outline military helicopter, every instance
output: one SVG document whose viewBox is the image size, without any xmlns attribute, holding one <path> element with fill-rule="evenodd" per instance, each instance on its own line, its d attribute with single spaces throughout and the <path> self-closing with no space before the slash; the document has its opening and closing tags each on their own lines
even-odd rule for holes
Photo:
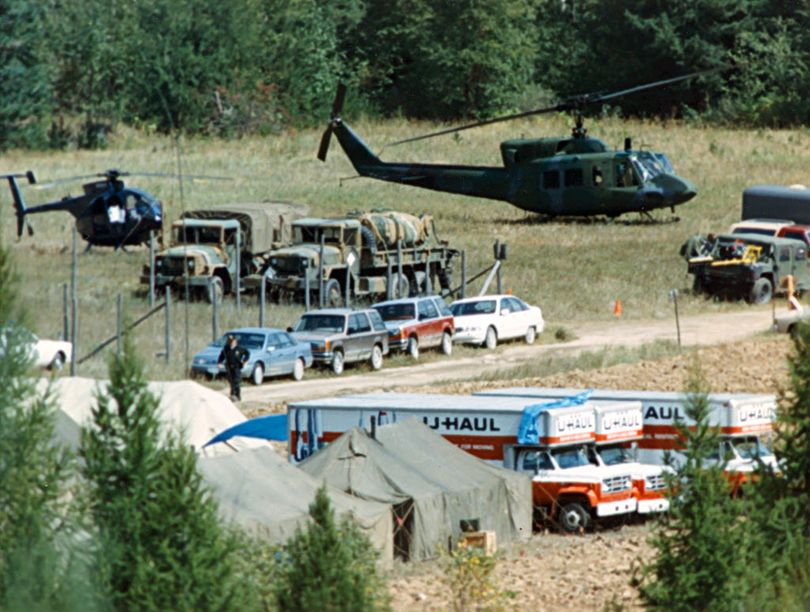
<svg viewBox="0 0 810 612">
<path fill-rule="evenodd" d="M 333 132 L 358 173 L 362 176 L 433 190 L 504 201 L 524 210 L 552 217 L 583 217 L 606 216 L 611 218 L 634 211 L 650 218 L 649 211 L 662 208 L 671 209 L 692 199 L 697 193 L 695 186 L 689 181 L 676 175 L 666 155 L 662 153 L 633 149 L 631 139 L 625 139 L 624 150 L 610 149 L 602 140 L 588 136 L 583 124 L 583 112 L 586 107 L 656 87 L 662 87 L 714 71 L 692 73 L 605 94 L 591 93 L 571 97 L 552 106 L 480 121 L 394 142 L 391 146 L 417 141 L 505 121 L 553 112 L 576 111 L 576 121 L 570 137 L 506 140 L 500 146 L 503 166 L 478 166 L 383 162 L 340 117 L 347 87 L 339 85 L 333 104 L 329 122 L 320 142 L 318 158 L 325 161 Z"/>
<path fill-rule="evenodd" d="M 73 181 L 94 178 L 98 179 L 83 185 L 84 194 L 73 197 L 67 196 L 60 200 L 27 208 L 16 179 L 26 177 L 30 183 L 35 183 L 35 177 L 31 171 L 23 175 L 19 174 L 0 175 L 9 181 L 17 218 L 17 236 L 22 236 L 24 226 L 32 236 L 33 230 L 25 217 L 29 215 L 57 211 L 66 211 L 75 217 L 77 229 L 82 238 L 88 243 L 87 250 L 94 246 L 112 247 L 116 249 L 147 242 L 151 231 L 161 231 L 163 216 L 162 203 L 152 195 L 139 189 L 125 186 L 122 177 L 134 176 L 130 173 L 111 169 L 106 172 L 57 180 L 38 187 L 46 188 Z M 184 174 L 184 178 L 202 178 L 216 180 L 228 180 L 227 177 L 208 177 Z M 138 173 L 138 175 L 168 177 L 176 175 L 159 173 Z"/>
</svg>

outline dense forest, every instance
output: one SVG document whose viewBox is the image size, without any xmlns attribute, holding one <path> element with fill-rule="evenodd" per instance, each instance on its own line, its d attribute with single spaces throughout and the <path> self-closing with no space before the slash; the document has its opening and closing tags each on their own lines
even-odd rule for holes
<svg viewBox="0 0 810 612">
<path fill-rule="evenodd" d="M 807 62 L 810 50 L 808 1 L 746 0 L 257 0 L 0 0 L 0 147 L 102 147 L 107 133 L 121 123 L 141 129 L 236 137 L 247 134 L 264 134 L 325 121 L 337 81 L 342 80 L 351 88 L 346 113 L 382 117 L 394 115 L 447 121 L 533 108 L 576 93 L 609 90 L 703 69 L 730 67 L 680 85 L 622 99 L 609 112 L 643 115 L 692 117 L 750 125 L 792 125 L 810 122 Z"/>
</svg>

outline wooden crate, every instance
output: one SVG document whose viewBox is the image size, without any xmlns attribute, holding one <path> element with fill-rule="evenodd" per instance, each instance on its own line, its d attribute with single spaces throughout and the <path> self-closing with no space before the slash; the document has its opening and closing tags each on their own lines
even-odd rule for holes
<svg viewBox="0 0 810 612">
<path fill-rule="evenodd" d="M 471 546 L 483 548 L 486 555 L 491 555 L 495 553 L 497 548 L 496 541 L 496 531 L 478 531 L 476 532 L 471 532 L 463 533 L 460 540 L 460 543 L 465 546 Z"/>
</svg>

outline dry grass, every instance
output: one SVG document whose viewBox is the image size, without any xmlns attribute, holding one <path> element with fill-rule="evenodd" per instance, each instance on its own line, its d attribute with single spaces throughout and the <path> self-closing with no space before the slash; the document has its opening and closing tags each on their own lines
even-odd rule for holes
<svg viewBox="0 0 810 612">
<path fill-rule="evenodd" d="M 231 141 L 181 140 L 183 172 L 236 176 L 234 182 L 185 182 L 182 202 L 176 179 L 133 178 L 130 183 L 155 193 L 164 201 L 171 222 L 185 209 L 232 201 L 290 200 L 309 203 L 314 214 L 334 215 L 356 208 L 388 207 L 415 213 L 432 212 L 440 235 L 467 251 L 470 271 L 476 271 L 491 261 L 491 245 L 497 237 L 510 245 L 504 275 L 505 286 L 530 301 L 540 304 L 551 324 L 611 318 L 613 300 L 621 298 L 625 318 L 649 318 L 672 316 L 666 292 L 672 288 L 686 289 L 689 282 L 677 248 L 690 233 L 722 230 L 738 218 L 743 187 L 760 183 L 806 183 L 810 154 L 810 134 L 806 131 L 743 131 L 687 125 L 603 120 L 589 123 L 591 133 L 618 147 L 629 134 L 638 146 L 666 152 L 680 174 L 694 181 L 700 190 L 696 199 L 677 210 L 681 222 L 653 225 L 633 223 L 541 223 L 508 204 L 437 193 L 365 179 L 338 182 L 354 172 L 335 141 L 326 165 L 314 159 L 320 132 L 311 130 L 271 138 Z M 37 235 L 15 243 L 9 192 L 0 211 L 3 243 L 12 244 L 20 270 L 26 279 L 23 293 L 37 332 L 50 336 L 61 329 L 61 284 L 69 280 L 71 217 L 64 213 L 30 217 Z M 172 139 L 122 130 L 107 150 L 48 153 L 12 151 L 4 156 L 5 171 L 34 169 L 42 181 L 67 175 L 86 174 L 114 167 L 130 171 L 175 172 L 178 166 Z M 145 299 L 134 294 L 147 252 L 114 253 L 101 249 L 79 258 L 81 355 L 115 330 L 115 294 L 123 291 L 132 317 L 146 311 Z M 483 128 L 456 139 L 446 137 L 384 151 L 383 159 L 499 165 L 499 142 L 511 137 L 568 133 L 569 118 L 548 117 Z M 156 378 L 176 378 L 184 373 L 186 309 L 179 303 L 174 312 L 172 362 L 168 368 L 151 357 L 162 348 L 162 319 L 158 317 L 143 326 L 137 343 L 151 363 L 149 373 Z M 435 127 L 398 121 L 375 123 L 360 121 L 353 127 L 377 150 L 385 143 Z M 206 304 L 188 306 L 188 344 L 192 353 L 211 337 L 210 318 Z M 252 303 L 238 313 L 229 305 L 222 312 L 221 328 L 256 323 L 259 313 Z M 25 190 L 30 205 L 80 191 L 79 184 L 48 191 Z M 270 308 L 268 323 L 284 327 L 295 319 L 299 310 L 293 307 Z M 684 312 L 735 307 L 686 297 L 680 302 Z M 103 375 L 106 363 L 99 357 L 79 368 L 82 375 Z"/>
</svg>

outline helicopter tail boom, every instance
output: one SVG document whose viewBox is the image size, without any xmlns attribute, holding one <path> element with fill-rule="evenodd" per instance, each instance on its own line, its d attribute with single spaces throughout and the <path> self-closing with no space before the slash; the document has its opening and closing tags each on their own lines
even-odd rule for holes
<svg viewBox="0 0 810 612">
<path fill-rule="evenodd" d="M 30 170 L 25 173 L 16 173 L 1 175 L 0 176 L 8 181 L 14 204 L 15 211 L 17 218 L 17 236 L 21 237 L 24 229 L 26 212 L 27 212 L 17 179 L 24 178 L 28 180 L 29 184 L 36 184 L 36 179 L 33 172 Z M 29 234 L 33 233 L 29 225 Z"/>
</svg>

